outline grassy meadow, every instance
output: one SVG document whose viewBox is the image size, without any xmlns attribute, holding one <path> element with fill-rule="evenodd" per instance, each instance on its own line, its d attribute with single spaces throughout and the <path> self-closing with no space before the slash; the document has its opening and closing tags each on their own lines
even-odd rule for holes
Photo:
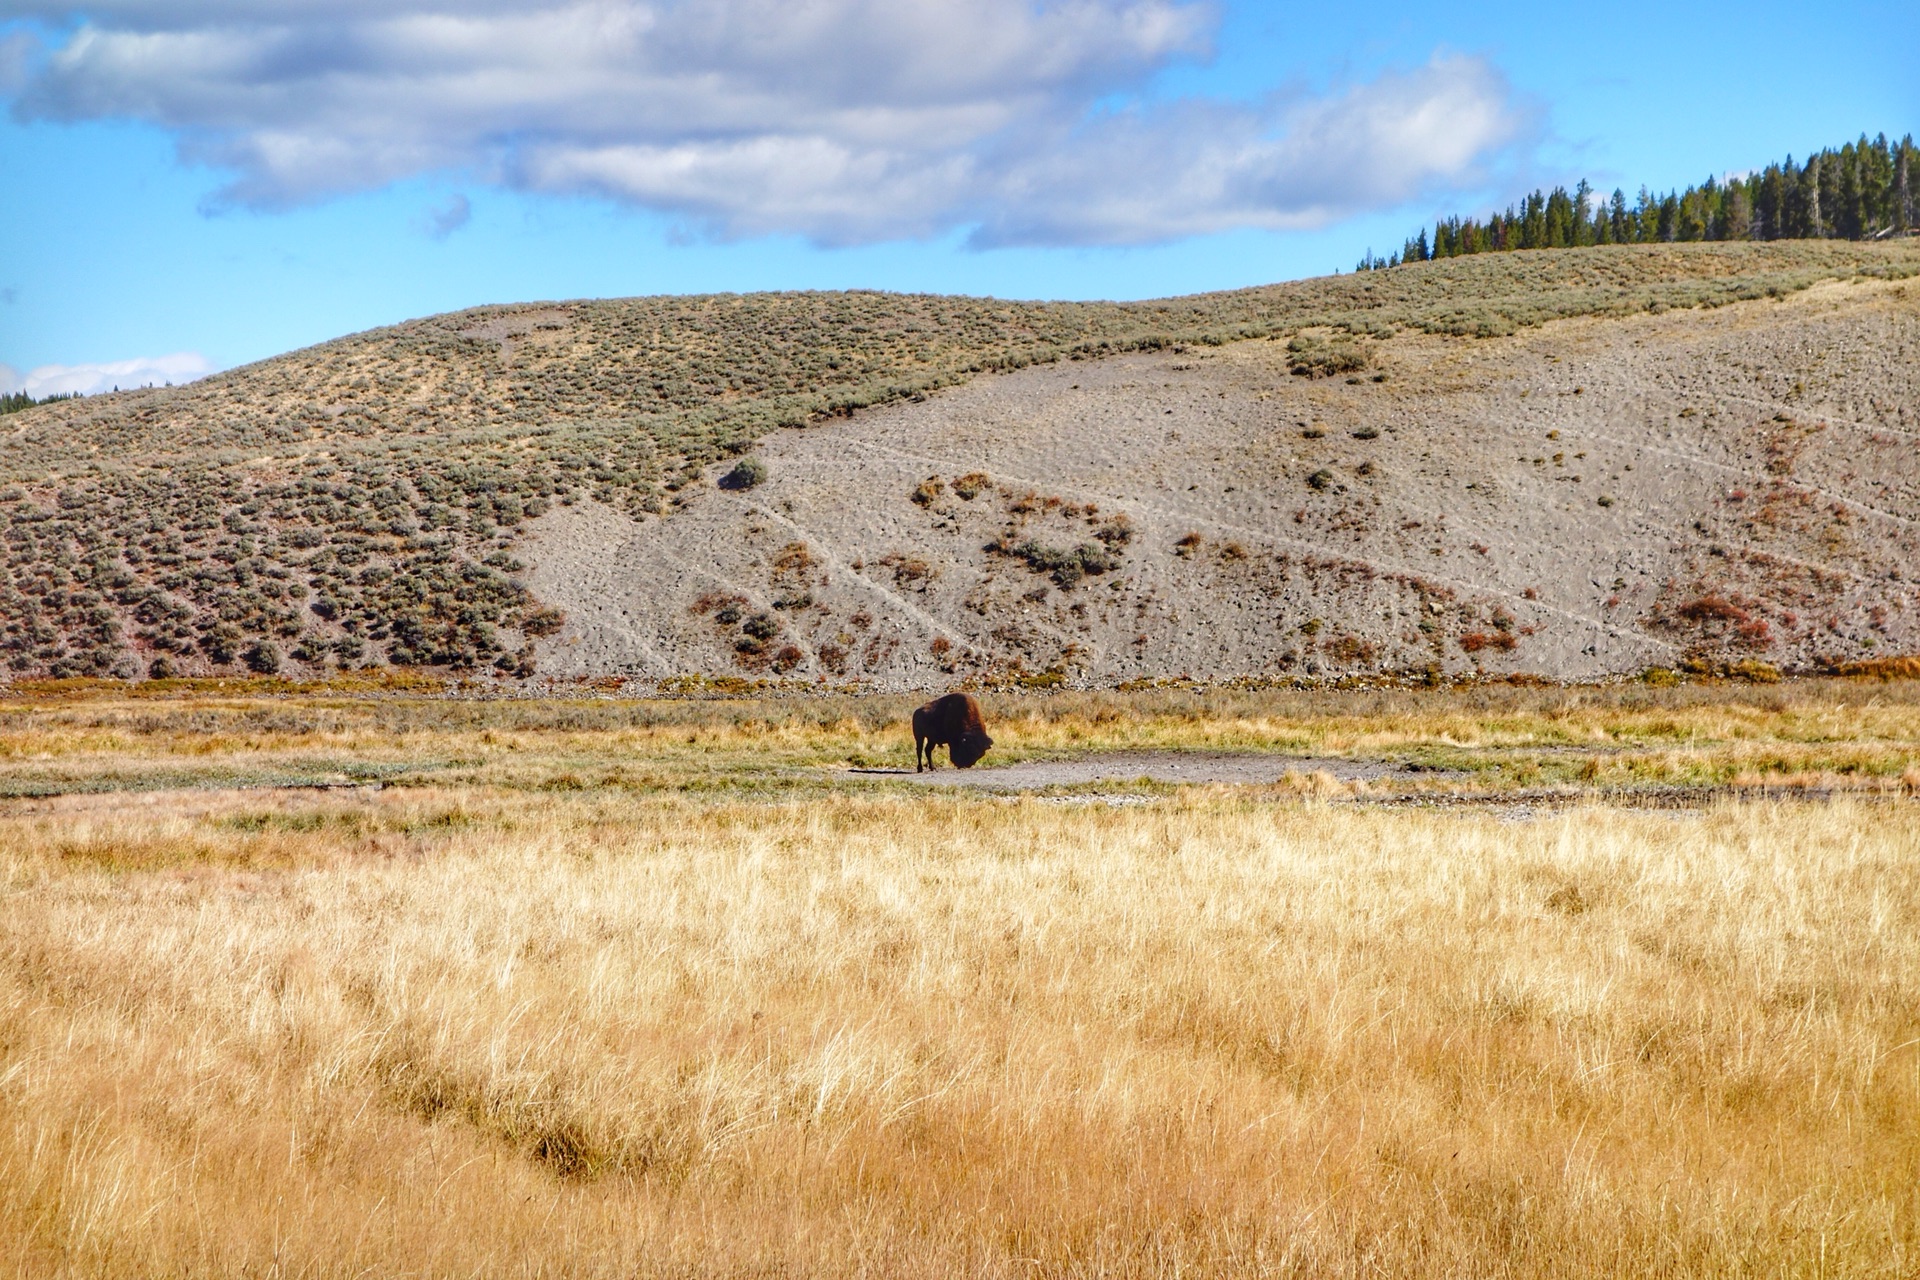
<svg viewBox="0 0 1920 1280">
<path fill-rule="evenodd" d="M 524 701 L 223 690 L 15 694 L 0 711 L 0 1275 L 676 1275 L 1908 1276 L 1920 1268 L 1920 711 L 1920 683 L 1401 692 L 1068 694 L 989 700 L 998 762 L 1119 749 L 1266 751 L 1393 760 L 1420 771 L 1343 785 L 1310 769 L 1276 787 L 1097 786 L 1018 796 L 933 789 L 852 768 L 908 768 L 907 700 Z"/>
</svg>

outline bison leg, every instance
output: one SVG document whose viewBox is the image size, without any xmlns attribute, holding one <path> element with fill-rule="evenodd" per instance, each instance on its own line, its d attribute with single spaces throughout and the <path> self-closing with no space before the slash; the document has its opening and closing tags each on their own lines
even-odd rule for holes
<svg viewBox="0 0 1920 1280">
<path fill-rule="evenodd" d="M 916 733 L 915 738 L 915 757 L 916 773 L 923 771 L 922 764 L 923 754 L 931 755 L 926 745 L 927 740 Z"/>
</svg>

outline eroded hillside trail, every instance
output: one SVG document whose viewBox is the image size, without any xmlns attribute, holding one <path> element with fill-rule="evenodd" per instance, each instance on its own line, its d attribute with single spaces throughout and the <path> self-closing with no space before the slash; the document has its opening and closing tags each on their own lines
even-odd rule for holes
<svg viewBox="0 0 1920 1280">
<path fill-rule="evenodd" d="M 1102 503 L 1125 506 L 1127 510 L 1149 513 L 1170 522 L 1204 526 L 1211 535 L 1251 538 L 1279 550 L 1290 548 L 1315 556 L 1344 557 L 1349 553 L 1347 548 L 1262 527 L 1191 516 L 1167 505 L 1112 492 L 1082 492 Z M 1505 589 L 1495 582 L 1426 571 L 1425 578 L 1457 591 L 1491 596 L 1600 629 L 1617 638 L 1639 638 L 1656 650 L 1675 650 L 1675 644 L 1662 638 L 1624 631 L 1598 616 L 1529 601 L 1520 593 Z M 950 458 L 912 454 L 872 441 L 858 441 L 854 447 L 937 468 L 964 465 Z M 1377 557 L 1371 564 L 1378 570 L 1411 578 L 1422 574 L 1423 566 Z M 1037 491 L 1047 486 L 1047 479 L 1030 475 L 1010 475 L 1002 477 L 1006 483 Z M 1403 504 L 1403 511 L 1437 518 L 1445 513 L 1410 501 Z M 1161 566 L 1147 566 L 1141 573 L 1165 572 Z"/>
</svg>

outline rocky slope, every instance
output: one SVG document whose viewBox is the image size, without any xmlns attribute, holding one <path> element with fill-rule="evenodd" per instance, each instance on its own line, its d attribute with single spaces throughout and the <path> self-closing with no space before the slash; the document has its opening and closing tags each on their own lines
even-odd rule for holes
<svg viewBox="0 0 1920 1280">
<path fill-rule="evenodd" d="M 567 612 L 567 627 L 543 644 L 542 669 L 558 673 L 757 674 L 929 687 L 962 676 L 1058 675 L 1071 680 L 1486 671 L 1583 678 L 1680 665 L 1812 668 L 1920 649 L 1920 284 L 1862 282 L 1825 284 L 1789 299 L 1625 319 L 1572 319 L 1491 341 L 1406 334 L 1373 342 L 1366 370 L 1315 379 L 1290 372 L 1299 352 L 1276 340 L 1036 367 L 766 441 L 766 481 L 741 493 L 704 486 L 672 519 L 642 523 L 583 501 L 537 519 L 524 549 L 533 591 Z"/>
</svg>

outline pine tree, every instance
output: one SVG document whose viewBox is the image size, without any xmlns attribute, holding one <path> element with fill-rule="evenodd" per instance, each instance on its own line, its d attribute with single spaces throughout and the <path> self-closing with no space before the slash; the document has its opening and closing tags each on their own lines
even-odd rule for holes
<svg viewBox="0 0 1920 1280">
<path fill-rule="evenodd" d="M 1566 247 L 1572 243 L 1572 202 L 1564 188 L 1556 187 L 1549 195 L 1543 206 L 1539 227 L 1539 247 Z"/>
<path fill-rule="evenodd" d="M 1911 137 L 1903 139 L 1896 162 L 1894 214 L 1893 227 L 1904 232 L 1913 226 L 1913 207 L 1911 189 L 1911 174 L 1913 150 Z"/>
<path fill-rule="evenodd" d="M 1754 195 L 1754 239 L 1778 239 L 1784 236 L 1782 219 L 1783 199 L 1782 177 L 1780 166 L 1770 164 L 1759 178 Z"/>
<path fill-rule="evenodd" d="M 1894 177 L 1895 157 L 1886 137 L 1882 134 L 1869 143 L 1863 142 L 1860 149 L 1859 182 L 1867 235 L 1877 235 L 1892 227 L 1894 219 Z"/>
<path fill-rule="evenodd" d="M 1701 192 L 1696 189 L 1689 189 L 1685 195 L 1676 201 L 1672 239 L 1689 242 L 1704 240 L 1707 235 L 1707 220 L 1705 214 L 1705 202 Z"/>
<path fill-rule="evenodd" d="M 1803 178 L 1803 188 L 1806 199 L 1805 236 L 1809 238 L 1822 238 L 1825 234 L 1822 208 L 1821 187 L 1823 178 L 1820 154 L 1816 153 L 1808 162 Z"/>
<path fill-rule="evenodd" d="M 1571 244 L 1582 247 L 1596 242 L 1590 218 L 1590 209 L 1593 193 L 1590 183 L 1583 178 L 1577 185 L 1573 194 L 1573 219 Z"/>
<path fill-rule="evenodd" d="M 1648 243 L 1657 239 L 1657 207 L 1649 189 L 1642 185 L 1632 215 L 1632 240 L 1636 243 Z"/>
<path fill-rule="evenodd" d="M 1725 202 L 1723 215 L 1719 227 L 1719 239 L 1733 241 L 1753 238 L 1754 226 L 1751 200 L 1746 183 L 1737 183 L 1732 186 Z"/>
<path fill-rule="evenodd" d="M 1866 143 L 1863 137 L 1858 149 L 1851 143 L 1843 149 L 1835 164 L 1836 172 L 1837 199 L 1832 213 L 1836 236 L 1848 239 L 1860 239 L 1870 230 L 1866 196 L 1861 183 L 1861 164 Z"/>
<path fill-rule="evenodd" d="M 1674 192 L 1669 194 L 1659 201 L 1655 212 L 1656 222 L 1656 230 L 1653 238 L 1662 243 L 1669 243 L 1677 239 L 1679 219 L 1679 198 Z"/>
</svg>

